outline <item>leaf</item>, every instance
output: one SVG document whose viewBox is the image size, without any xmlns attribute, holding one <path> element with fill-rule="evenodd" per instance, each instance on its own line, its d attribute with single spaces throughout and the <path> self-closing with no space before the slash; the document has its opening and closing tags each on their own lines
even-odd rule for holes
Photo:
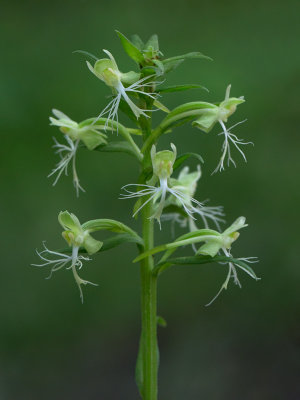
<svg viewBox="0 0 300 400">
<path fill-rule="evenodd" d="M 145 46 L 141 38 L 136 34 L 134 34 L 133 36 L 132 34 L 131 40 L 132 44 L 140 50 L 142 51 L 143 50 Z"/>
<path fill-rule="evenodd" d="M 212 60 L 210 57 L 206 56 L 200 52 L 189 52 L 191 53 L 186 53 L 186 54 L 173 57 L 163 60 L 162 61 L 165 65 L 165 63 L 169 63 L 171 61 L 176 61 L 181 60 L 198 58 L 205 59 L 212 61 Z"/>
<path fill-rule="evenodd" d="M 167 73 L 172 71 L 178 67 L 184 60 L 183 59 L 177 60 L 173 60 L 169 59 L 169 61 L 165 60 L 162 61 L 164 65 L 164 72 Z"/>
<path fill-rule="evenodd" d="M 150 75 L 148 76 L 152 75 L 161 76 L 161 69 L 156 66 L 146 66 L 141 69 L 141 71 L 145 76 Z"/>
<path fill-rule="evenodd" d="M 260 280 L 261 279 L 257 277 L 254 271 L 248 264 L 241 260 L 237 260 L 236 262 L 235 260 L 235 265 L 236 265 L 245 272 L 249 275 L 254 279 L 256 280 Z"/>
<path fill-rule="evenodd" d="M 173 169 L 174 171 L 180 167 L 188 158 L 193 157 L 200 161 L 200 162 L 204 163 L 204 161 L 202 157 L 199 154 L 195 153 L 185 153 L 178 157 L 177 158 L 174 164 Z"/>
<path fill-rule="evenodd" d="M 195 84 L 187 84 L 185 85 L 177 85 L 159 88 L 156 91 L 156 92 L 161 93 L 165 93 L 183 91 L 193 89 L 203 89 L 207 91 L 209 90 L 205 87 L 201 85 Z"/>
<path fill-rule="evenodd" d="M 164 105 L 156 99 L 155 99 L 153 103 L 154 107 L 155 106 L 166 113 L 170 113 L 170 110 Z"/>
<path fill-rule="evenodd" d="M 186 122 L 194 119 L 198 118 L 205 113 L 218 113 L 218 107 L 211 103 L 200 101 L 195 102 L 185 103 L 177 107 L 170 112 L 163 120 L 160 125 L 160 132 L 162 133 L 172 127 L 181 125 Z"/>
<path fill-rule="evenodd" d="M 189 245 L 194 243 L 205 242 L 208 240 L 221 240 L 222 236 L 219 232 L 209 229 L 200 229 L 188 233 L 178 237 L 175 241 L 155 247 L 149 250 L 142 253 L 133 260 L 134 263 L 139 261 L 147 257 L 152 256 L 160 252 L 167 250 L 172 250 L 182 246 Z M 165 261 L 169 263 L 169 260 Z M 165 257 L 162 258 L 165 259 Z"/>
<path fill-rule="evenodd" d="M 231 262 L 238 266 L 251 276 L 254 280 L 259 280 L 252 268 L 247 265 L 244 261 L 232 257 L 222 256 L 217 256 L 213 257 L 209 256 L 199 255 L 200 256 L 181 257 L 166 259 L 168 260 L 160 262 L 154 267 L 153 272 L 155 274 L 159 274 L 168 268 L 173 265 L 193 265 L 210 263 L 217 262 L 217 263 L 222 262 Z"/>
<path fill-rule="evenodd" d="M 74 51 L 73 52 L 73 53 L 77 53 L 82 54 L 88 57 L 92 60 L 94 61 L 98 61 L 100 59 L 94 55 L 93 54 L 86 51 L 80 50 L 76 50 Z"/>
<path fill-rule="evenodd" d="M 155 59 L 153 59 L 152 62 L 157 66 L 159 73 L 159 75 L 163 75 L 165 71 L 164 64 L 163 65 L 162 61 Z"/>
<path fill-rule="evenodd" d="M 127 243 L 135 243 L 139 245 L 143 246 L 143 242 L 140 237 L 135 237 L 129 234 L 125 233 L 123 234 L 118 234 L 107 239 L 103 241 L 103 243 L 102 248 L 98 251 L 100 252 L 104 251 L 109 250 L 120 245 L 120 244 Z"/>
<path fill-rule="evenodd" d="M 142 136 L 142 134 L 143 134 L 141 129 L 132 128 L 128 128 L 127 126 L 127 131 L 132 135 Z"/>
<path fill-rule="evenodd" d="M 167 323 L 165 319 L 163 317 L 159 316 L 157 316 L 157 325 L 161 327 L 167 327 Z"/>
<path fill-rule="evenodd" d="M 95 148 L 96 151 L 107 152 L 123 152 L 131 155 L 136 156 L 131 146 L 128 142 L 122 141 L 114 141 L 116 142 L 111 142 L 105 145 L 101 145 Z"/>
<path fill-rule="evenodd" d="M 158 52 L 159 50 L 158 36 L 155 34 L 150 37 L 145 46 L 145 50 L 149 50 L 147 49 L 151 48 L 155 51 Z"/>
<path fill-rule="evenodd" d="M 144 62 L 144 57 L 141 51 L 120 32 L 118 31 L 116 31 L 120 39 L 124 49 L 129 56 L 130 57 L 136 62 L 139 64 L 143 64 Z"/>
</svg>

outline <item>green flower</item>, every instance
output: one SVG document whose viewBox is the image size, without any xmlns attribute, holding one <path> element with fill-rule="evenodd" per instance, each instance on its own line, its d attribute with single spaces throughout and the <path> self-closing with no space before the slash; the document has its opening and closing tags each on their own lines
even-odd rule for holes
<svg viewBox="0 0 300 400">
<path fill-rule="evenodd" d="M 237 240 L 240 234 L 238 231 L 243 228 L 247 226 L 245 217 L 239 217 L 234 223 L 221 234 L 219 238 L 215 238 L 213 237 L 208 239 L 205 244 L 200 247 L 196 254 L 208 255 L 212 257 L 216 256 L 221 249 L 226 257 L 231 257 L 231 247 L 233 243 Z M 246 273 L 255 280 L 260 280 L 256 276 L 252 269 L 246 263 L 255 263 L 259 260 L 255 257 L 247 257 L 245 258 L 238 258 L 237 261 L 242 261 L 243 263 L 233 261 L 231 262 L 226 262 L 228 265 L 228 272 L 226 278 L 219 291 L 216 295 L 207 305 L 212 304 L 222 291 L 227 289 L 229 281 L 232 278 L 235 284 L 241 288 L 241 284 L 238 278 L 237 270 L 236 268 L 242 269 Z"/>
<path fill-rule="evenodd" d="M 103 242 L 93 239 L 89 233 L 89 230 L 82 228 L 82 227 L 77 217 L 73 214 L 68 212 L 69 211 L 64 211 L 59 213 L 58 220 L 61 225 L 65 230 L 62 233 L 63 238 L 66 240 L 69 246 L 83 247 L 89 255 L 91 255 L 99 251 L 102 246 Z"/>
<path fill-rule="evenodd" d="M 101 249 L 103 243 L 90 236 L 88 229 L 84 229 L 75 215 L 66 211 L 59 213 L 58 219 L 64 230 L 62 234 L 63 237 L 72 249 L 71 254 L 48 250 L 44 242 L 44 250 L 37 253 L 42 260 L 42 264 L 32 264 L 40 267 L 51 266 L 50 274 L 48 278 L 52 277 L 52 273 L 57 271 L 65 267 L 72 270 L 73 275 L 80 292 L 81 301 L 83 302 L 83 295 L 81 285 L 85 285 L 89 284 L 97 286 L 97 285 L 89 281 L 82 279 L 78 274 L 77 270 L 81 269 L 84 261 L 89 261 L 90 258 L 79 254 L 79 249 L 84 248 L 87 252 L 89 256 L 97 252 Z"/>
<path fill-rule="evenodd" d="M 94 149 L 99 145 L 107 143 L 105 134 L 100 131 L 100 127 L 93 124 L 93 120 L 84 121 L 80 123 L 78 123 L 72 120 L 66 115 L 59 110 L 53 109 L 52 112 L 56 118 L 50 117 L 51 125 L 59 127 L 60 131 L 65 135 L 66 144 L 61 144 L 54 138 L 55 143 L 54 147 L 59 155 L 61 159 L 56 166 L 48 176 L 57 175 L 53 185 L 56 184 L 63 172 L 67 175 L 69 163 L 72 161 L 73 182 L 78 196 L 80 190 L 84 191 L 80 184 L 76 169 L 76 154 L 80 140 L 90 150 Z"/>
<path fill-rule="evenodd" d="M 93 67 L 87 60 L 87 65 L 90 71 L 98 78 L 111 88 L 115 96 L 111 102 L 103 109 L 98 118 L 102 117 L 103 115 L 108 114 L 108 119 L 115 120 L 117 117 L 119 105 L 122 98 L 128 105 L 137 119 L 142 115 L 148 118 L 148 115 L 144 112 L 149 110 L 140 109 L 129 97 L 129 95 L 137 95 L 142 94 L 155 100 L 156 96 L 155 94 L 144 91 L 145 87 L 153 85 L 153 82 L 146 82 L 152 77 L 148 76 L 140 79 L 140 74 L 133 71 L 126 73 L 120 72 L 115 60 L 111 53 L 107 50 L 102 50 L 107 54 L 109 58 L 106 58 L 97 60 Z"/>
<path fill-rule="evenodd" d="M 93 150 L 97 147 L 102 144 L 106 144 L 107 136 L 101 132 L 99 126 L 93 125 L 93 119 L 87 124 L 84 120 L 82 123 L 78 123 L 72 120 L 66 115 L 59 110 L 53 109 L 52 112 L 56 118 L 49 117 L 51 125 L 59 127 L 61 132 L 69 137 L 73 142 L 77 141 L 82 141 L 89 150 Z"/>
<path fill-rule="evenodd" d="M 235 166 L 237 166 L 231 155 L 231 150 L 230 145 L 232 144 L 240 153 L 246 162 L 246 157 L 240 146 L 252 143 L 253 142 L 245 142 L 232 133 L 231 132 L 232 129 L 244 121 L 237 123 L 227 130 L 225 124 L 230 116 L 235 112 L 238 105 L 244 103 L 245 101 L 243 96 L 238 98 L 234 97 L 230 97 L 230 93 L 231 85 L 229 85 L 226 90 L 225 99 L 218 105 L 211 104 L 212 107 L 207 109 L 198 119 L 193 122 L 193 125 L 197 127 L 201 130 L 207 133 L 210 132 L 217 122 L 220 124 L 222 128 L 221 134 L 224 135 L 224 141 L 222 147 L 222 154 L 219 162 L 214 172 L 224 170 L 224 163 L 227 156 L 227 163 L 229 167 L 230 161 Z"/>
<path fill-rule="evenodd" d="M 220 236 L 215 238 L 213 237 L 208 239 L 205 244 L 201 246 L 197 252 L 197 254 L 210 255 L 208 256 L 214 257 L 222 249 L 226 255 L 227 250 L 230 250 L 232 244 L 240 235 L 238 231 L 243 228 L 249 226 L 245 223 L 246 221 L 245 217 L 239 217 L 232 225 L 223 232 Z"/>
</svg>

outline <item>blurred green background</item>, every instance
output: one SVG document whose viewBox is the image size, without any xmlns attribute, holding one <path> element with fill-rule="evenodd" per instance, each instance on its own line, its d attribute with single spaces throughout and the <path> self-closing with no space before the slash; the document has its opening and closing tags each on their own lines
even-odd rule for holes
<svg viewBox="0 0 300 400">
<path fill-rule="evenodd" d="M 121 185 L 137 181 L 136 161 L 128 156 L 79 151 L 78 172 L 86 192 L 77 199 L 70 177 L 63 177 L 54 189 L 47 177 L 57 160 L 51 148 L 53 135 L 59 138 L 61 134 L 48 124 L 48 117 L 53 107 L 60 109 L 77 121 L 97 115 L 106 103 L 110 91 L 87 70 L 84 58 L 71 51 L 83 49 L 101 56 L 103 48 L 109 49 L 117 58 L 121 71 L 135 67 L 125 54 L 114 31 L 118 29 L 128 36 L 137 32 L 145 41 L 153 32 L 159 35 L 161 49 L 166 57 L 198 50 L 212 57 L 214 61 L 189 60 L 170 75 L 168 83 L 199 83 L 209 88 L 210 92 L 196 91 L 165 95 L 164 102 L 171 108 L 185 101 L 198 100 L 218 101 L 223 99 L 227 84 L 232 83 L 232 96 L 244 95 L 247 100 L 230 120 L 230 125 L 247 117 L 248 122 L 235 129 L 238 136 L 254 142 L 255 146 L 246 147 L 247 164 L 236 154 L 239 168 L 228 167 L 225 172 L 211 176 L 219 156 L 221 143 L 217 127 L 208 136 L 189 126 L 179 128 L 163 139 L 164 146 L 174 141 L 181 153 L 190 150 L 199 152 L 206 159 L 197 195 L 198 200 L 210 199 L 212 205 L 224 205 L 229 224 L 239 215 L 246 215 L 249 225 L 233 248 L 235 256 L 258 256 L 261 262 L 254 267 L 262 280 L 256 283 L 241 273 L 242 291 L 232 285 L 210 308 L 203 307 L 217 291 L 225 278 L 226 271 L 219 265 L 175 268 L 162 276 L 159 285 L 159 312 L 168 322 L 168 329 L 159 329 L 161 360 L 159 379 L 160 400 L 234 399 L 300 399 L 299 376 L 300 364 L 299 273 L 299 86 L 300 82 L 299 21 L 300 5 L 298 1 L 195 1 L 81 1 L 23 1 L 2 3 L 0 32 L 2 39 L 0 86 L 1 108 L 1 234 L 0 313 L 0 398 L 5 400 L 68 399 L 139 399 L 134 381 L 134 368 L 140 327 L 139 304 L 139 270 L 131 261 L 136 253 L 133 245 L 123 246 L 114 251 L 102 253 L 83 267 L 82 276 L 100 285 L 84 288 L 85 303 L 81 305 L 77 288 L 69 271 L 60 271 L 50 280 L 45 280 L 48 271 L 31 267 L 29 263 L 38 262 L 34 252 L 45 239 L 51 249 L 64 246 L 57 217 L 59 211 L 66 209 L 75 213 L 83 221 L 100 217 L 114 218 L 138 227 L 131 217 L 132 202 L 118 200 Z M 170 237 L 169 225 L 165 222 L 161 240 L 166 242 Z M 157 121 L 164 116 L 158 112 L 155 116 Z"/>
</svg>

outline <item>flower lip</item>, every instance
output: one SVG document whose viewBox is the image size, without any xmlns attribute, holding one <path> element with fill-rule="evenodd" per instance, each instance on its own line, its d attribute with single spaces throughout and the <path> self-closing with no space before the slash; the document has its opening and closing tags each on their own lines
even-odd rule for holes
<svg viewBox="0 0 300 400">
<path fill-rule="evenodd" d="M 53 273 L 65 267 L 67 269 L 71 269 L 76 283 L 78 287 L 80 294 L 81 301 L 83 302 L 83 294 L 82 290 L 81 285 L 85 285 L 89 284 L 94 286 L 98 286 L 98 285 L 89 281 L 82 279 L 78 274 L 77 270 L 81 269 L 83 265 L 83 261 L 88 261 L 92 260 L 88 257 L 84 256 L 78 254 L 79 246 L 72 246 L 72 254 L 67 254 L 55 251 L 49 250 L 46 246 L 45 242 L 43 242 L 44 249 L 41 251 L 36 251 L 37 255 L 41 258 L 42 262 L 41 264 L 32 264 L 33 266 L 42 267 L 50 266 L 51 267 L 49 276 L 45 279 L 50 279 Z"/>
</svg>

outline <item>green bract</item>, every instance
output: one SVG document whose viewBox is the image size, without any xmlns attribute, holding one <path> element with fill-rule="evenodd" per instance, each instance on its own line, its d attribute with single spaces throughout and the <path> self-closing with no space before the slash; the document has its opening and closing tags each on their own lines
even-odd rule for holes
<svg viewBox="0 0 300 400">
<path fill-rule="evenodd" d="M 69 246 L 83 247 L 89 255 L 91 255 L 99 251 L 102 246 L 103 242 L 96 240 L 89 235 L 89 230 L 83 228 L 78 219 L 74 214 L 67 212 L 69 211 L 64 211 L 59 214 L 58 218 L 59 222 L 65 230 L 62 235 L 67 242 Z"/>
</svg>

